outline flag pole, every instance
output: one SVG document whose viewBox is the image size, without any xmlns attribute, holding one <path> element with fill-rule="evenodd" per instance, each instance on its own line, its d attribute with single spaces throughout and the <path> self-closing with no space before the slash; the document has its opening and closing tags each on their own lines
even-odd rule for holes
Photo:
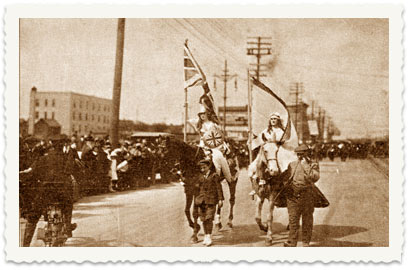
<svg viewBox="0 0 408 270">
<path fill-rule="evenodd" d="M 251 164 L 253 160 L 252 151 L 252 133 L 253 135 L 252 128 L 252 85 L 250 77 L 249 69 L 247 69 L 248 88 L 248 120 L 249 130 L 248 134 L 249 144 L 248 148 L 249 150 L 249 160 L 250 164 Z"/>
<path fill-rule="evenodd" d="M 188 107 L 187 92 L 187 88 L 184 88 L 185 94 L 185 101 L 184 108 L 185 106 L 184 121 L 184 142 L 187 142 L 187 127 L 188 111 Z"/>
</svg>

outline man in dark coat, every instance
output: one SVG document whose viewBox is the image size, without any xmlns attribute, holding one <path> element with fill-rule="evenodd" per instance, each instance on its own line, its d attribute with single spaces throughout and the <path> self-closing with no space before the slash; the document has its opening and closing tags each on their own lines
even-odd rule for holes
<svg viewBox="0 0 408 270">
<path fill-rule="evenodd" d="M 290 163 L 288 169 L 285 173 L 286 179 L 284 179 L 286 190 L 287 206 L 289 218 L 289 236 L 288 241 L 284 243 L 284 247 L 295 247 L 297 246 L 300 218 L 302 218 L 302 241 L 304 247 L 308 247 L 311 239 L 313 227 L 314 197 L 314 183 L 319 180 L 320 175 L 318 163 L 312 162 L 308 154 L 309 150 L 306 145 L 302 145 L 294 149 L 299 159 Z"/>
<path fill-rule="evenodd" d="M 84 138 L 85 143 L 82 149 L 81 159 L 84 166 L 84 178 L 80 184 L 83 195 L 87 195 L 91 192 L 95 190 L 97 182 L 96 176 L 95 172 L 97 171 L 97 151 L 96 153 L 94 138 L 90 136 Z"/>
<path fill-rule="evenodd" d="M 194 200 L 195 207 L 195 211 L 198 211 L 198 215 L 203 223 L 204 231 L 205 234 L 203 244 L 209 247 L 212 243 L 211 234 L 212 234 L 213 222 L 216 210 L 216 206 L 222 207 L 223 201 L 224 199 L 220 179 L 210 158 L 201 160 L 199 163 L 202 175 L 199 179 L 197 186 L 197 195 Z"/>
<path fill-rule="evenodd" d="M 26 215 L 27 223 L 24 236 L 23 246 L 29 246 L 37 224 L 39 219 L 43 214 L 46 219 L 46 207 L 51 203 L 60 203 L 62 208 L 62 213 L 64 214 L 68 236 L 72 236 L 72 230 L 76 229 L 76 224 L 71 224 L 73 205 L 73 201 L 72 170 L 73 166 L 69 162 L 64 154 L 62 149 L 64 142 L 61 137 L 52 138 L 53 145 L 47 154 L 41 157 L 30 166 L 32 167 L 20 172 L 22 181 L 32 181 L 32 190 L 30 191 L 35 193 L 34 199 L 31 203 L 31 210 Z"/>
</svg>

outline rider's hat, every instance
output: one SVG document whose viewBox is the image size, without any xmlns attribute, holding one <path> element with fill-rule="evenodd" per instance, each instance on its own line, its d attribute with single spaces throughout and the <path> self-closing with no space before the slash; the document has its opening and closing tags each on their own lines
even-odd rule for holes
<svg viewBox="0 0 408 270">
<path fill-rule="evenodd" d="M 200 105 L 198 115 L 203 114 L 207 112 L 205 106 L 204 107 L 201 103 Z"/>
<path fill-rule="evenodd" d="M 295 153 L 304 153 L 308 151 L 309 151 L 309 147 L 307 145 L 303 144 L 295 148 Z"/>
<path fill-rule="evenodd" d="M 277 112 L 275 112 L 270 115 L 270 119 L 273 118 L 281 119 L 281 117 L 279 113 Z"/>
</svg>

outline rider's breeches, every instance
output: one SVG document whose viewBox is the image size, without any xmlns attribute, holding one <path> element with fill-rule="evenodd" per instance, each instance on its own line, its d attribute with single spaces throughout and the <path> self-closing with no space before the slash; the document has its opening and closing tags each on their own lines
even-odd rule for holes
<svg viewBox="0 0 408 270">
<path fill-rule="evenodd" d="M 289 237 L 288 242 L 293 246 L 297 246 L 299 228 L 300 226 L 300 218 L 302 218 L 302 242 L 309 244 L 312 236 L 313 224 L 314 201 L 313 200 L 313 190 L 309 188 L 299 193 L 291 192 L 287 195 L 287 206 L 289 218 Z"/>
</svg>

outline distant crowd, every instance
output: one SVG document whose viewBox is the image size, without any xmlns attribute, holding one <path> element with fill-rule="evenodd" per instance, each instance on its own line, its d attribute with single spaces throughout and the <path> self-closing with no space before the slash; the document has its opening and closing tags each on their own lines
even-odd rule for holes
<svg viewBox="0 0 408 270">
<path fill-rule="evenodd" d="M 128 190 L 151 186 L 157 183 L 169 183 L 173 181 L 179 181 L 177 177 L 172 171 L 175 167 L 174 161 L 167 156 L 172 154 L 167 152 L 165 138 L 159 137 L 148 140 L 139 138 L 131 140 L 122 140 L 117 148 L 113 148 L 108 137 L 102 138 L 97 138 L 90 135 L 80 137 L 74 136 L 64 138 L 65 142 L 63 151 L 68 159 L 74 160 L 77 168 L 74 175 L 76 188 L 76 196 L 80 197 L 104 193 Z M 40 157 L 46 155 L 49 150 L 52 149 L 52 137 L 48 140 L 40 140 L 33 137 L 21 138 L 19 150 L 20 166 L 20 171 L 30 167 L 32 163 Z M 230 146 L 237 154 L 241 169 L 247 166 L 248 162 L 248 151 L 245 142 L 238 143 L 231 141 Z M 196 142 L 188 142 L 192 144 L 196 144 Z"/>
</svg>

